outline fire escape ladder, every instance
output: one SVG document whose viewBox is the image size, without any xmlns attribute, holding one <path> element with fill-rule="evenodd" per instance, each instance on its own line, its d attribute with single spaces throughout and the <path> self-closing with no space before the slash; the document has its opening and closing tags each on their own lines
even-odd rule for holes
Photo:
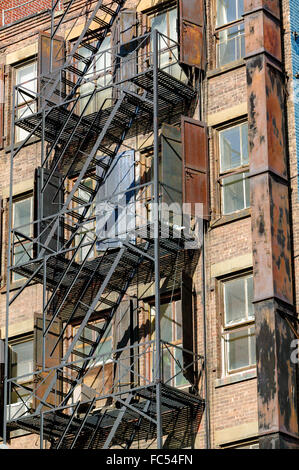
<svg viewBox="0 0 299 470">
<path fill-rule="evenodd" d="M 131 446 L 134 441 L 135 437 L 139 430 L 141 426 L 142 422 L 144 418 L 141 414 L 138 420 L 134 426 L 134 428 L 129 439 L 127 440 L 125 449 L 130 449 Z M 147 400 L 145 403 L 145 405 L 143 411 L 144 414 L 147 414 L 149 410 L 151 404 L 151 400 Z"/>
</svg>

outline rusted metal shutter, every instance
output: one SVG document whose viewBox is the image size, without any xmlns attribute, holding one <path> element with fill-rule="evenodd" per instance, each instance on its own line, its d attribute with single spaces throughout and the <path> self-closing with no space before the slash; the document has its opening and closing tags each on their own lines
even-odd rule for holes
<svg viewBox="0 0 299 470">
<path fill-rule="evenodd" d="M 198 211 L 195 212 L 195 204 L 203 204 L 203 219 L 208 220 L 210 216 L 209 199 L 209 176 L 208 153 L 208 144 L 207 129 L 204 123 L 182 116 L 182 126 L 183 158 L 183 203 L 190 203 L 192 208 L 192 214 L 198 213 Z"/>
<path fill-rule="evenodd" d="M 179 20 L 179 26 L 180 62 L 185 65 L 194 66 L 200 69 L 204 69 L 206 60 L 205 55 L 204 20 L 204 4 L 203 0 L 178 0 Z"/>
<path fill-rule="evenodd" d="M 162 124 L 161 140 L 162 156 L 161 162 L 162 166 L 162 180 L 161 180 L 163 187 L 163 202 L 169 204 L 175 203 L 182 204 L 182 150 L 181 131 L 179 127 L 172 126 L 168 124 Z"/>
<path fill-rule="evenodd" d="M 35 375 L 34 386 L 35 397 L 34 398 L 34 408 L 36 409 L 47 390 L 55 374 L 55 370 L 52 371 L 42 372 L 43 362 L 43 315 L 36 313 L 34 315 L 34 371 L 42 371 L 37 375 Z M 45 368 L 51 368 L 59 365 L 62 352 L 62 345 L 61 340 L 56 347 L 55 346 L 61 331 L 61 324 L 60 320 L 55 320 L 45 338 Z M 59 379 L 55 384 L 52 390 L 45 401 L 50 404 L 58 404 L 62 398 L 62 383 Z M 46 327 L 50 324 L 48 317 L 45 322 Z"/>
<path fill-rule="evenodd" d="M 35 236 L 41 244 L 45 243 L 53 224 L 53 218 L 42 222 L 41 219 L 51 216 L 53 216 L 58 213 L 63 204 L 64 196 L 63 188 L 60 187 L 62 180 L 61 176 L 57 173 L 53 175 L 43 191 L 41 191 L 50 174 L 49 170 L 40 167 L 36 169 L 34 202 L 35 206 L 35 217 L 37 221 L 35 225 Z M 47 246 L 51 250 L 58 251 L 62 245 L 63 239 L 63 221 L 61 221 Z M 35 250 L 37 256 L 42 248 L 42 247 L 37 244 Z"/>
<path fill-rule="evenodd" d="M 42 96 L 40 104 L 42 105 L 48 97 L 49 102 L 53 104 L 58 104 L 65 91 L 65 86 L 63 82 L 60 82 L 55 91 L 48 96 L 54 82 L 57 76 L 56 74 L 58 69 L 63 66 L 65 59 L 65 43 L 64 38 L 57 36 L 53 39 L 52 62 L 52 70 L 50 69 L 51 65 L 50 57 L 51 51 L 51 43 L 50 34 L 45 32 L 39 32 L 38 49 L 38 75 L 39 79 L 38 86 L 38 91 L 42 93 Z"/>
<path fill-rule="evenodd" d="M 191 352 L 183 351 L 183 364 L 184 370 L 183 374 L 186 379 L 192 384 L 194 384 L 195 377 L 194 368 L 194 358 L 192 353 L 194 352 L 193 329 L 193 306 L 192 283 L 192 279 L 186 272 L 182 272 L 181 289 L 181 297 L 182 319 L 182 339 L 183 349 Z"/>
<path fill-rule="evenodd" d="M 4 100 L 5 96 L 4 89 L 4 65 L 0 65 L 0 149 L 3 148 L 4 144 Z"/>
</svg>

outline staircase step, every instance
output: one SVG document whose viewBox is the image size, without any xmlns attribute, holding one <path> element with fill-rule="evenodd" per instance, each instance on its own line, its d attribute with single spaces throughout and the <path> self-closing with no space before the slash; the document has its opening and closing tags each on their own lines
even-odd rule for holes
<svg viewBox="0 0 299 470">
<path fill-rule="evenodd" d="M 81 367 L 74 364 L 66 364 L 65 367 L 67 367 L 69 369 L 73 370 L 77 372 L 80 372 L 81 371 Z"/>
<path fill-rule="evenodd" d="M 115 156 L 115 152 L 102 145 L 99 145 L 98 150 L 100 150 L 103 154 L 108 156 L 113 157 Z"/>
<path fill-rule="evenodd" d="M 92 347 L 96 346 L 96 343 L 93 341 L 89 339 L 82 336 L 78 338 L 80 339 L 79 340 L 83 342 L 84 343 L 91 345 Z"/>
<path fill-rule="evenodd" d="M 95 54 L 96 53 L 98 52 L 98 49 L 94 46 L 91 44 L 87 42 L 83 42 L 85 41 L 81 42 L 81 46 L 82 46 L 87 49 L 91 51 L 91 52 Z"/>
<path fill-rule="evenodd" d="M 98 159 L 94 158 L 92 160 L 92 164 L 96 166 L 98 166 L 104 169 L 105 170 L 107 170 L 109 167 L 109 165 Z"/>
<path fill-rule="evenodd" d="M 81 55 L 77 52 L 72 56 L 79 61 L 84 63 L 87 64 L 91 63 L 91 61 L 90 57 L 85 57 Z"/>
<path fill-rule="evenodd" d="M 93 22 L 94 22 L 100 25 L 101 28 L 105 28 L 109 27 L 109 23 L 108 23 L 102 19 L 96 16 L 93 18 Z"/>
<path fill-rule="evenodd" d="M 73 354 L 83 358 L 85 359 L 89 358 L 89 355 L 86 354 L 82 352 L 77 350 L 73 350 L 72 352 Z"/>
<path fill-rule="evenodd" d="M 63 376 L 60 377 L 60 380 L 71 385 L 74 385 L 76 382 L 76 380 L 69 377 L 63 375 Z"/>
<path fill-rule="evenodd" d="M 103 333 L 103 329 L 96 326 L 92 324 L 87 324 L 85 328 L 91 329 L 92 330 L 98 333 L 98 334 L 102 334 Z"/>
<path fill-rule="evenodd" d="M 109 16 L 113 16 L 115 15 L 115 11 L 108 7 L 104 5 L 103 5 L 98 9 L 100 10 L 107 14 L 111 15 Z"/>
<path fill-rule="evenodd" d="M 83 190 L 83 191 L 92 195 L 94 195 L 94 190 L 83 183 L 80 183 L 78 187 Z M 87 202 L 86 200 L 85 204 Z"/>
<path fill-rule="evenodd" d="M 71 211 L 67 214 L 71 217 L 75 219 L 79 220 L 83 217 L 82 216 L 80 213 L 74 211 Z"/>
<path fill-rule="evenodd" d="M 72 65 L 70 65 L 66 67 L 69 71 L 81 77 L 85 76 L 84 75 L 84 71 L 79 70 L 79 69 Z"/>
</svg>

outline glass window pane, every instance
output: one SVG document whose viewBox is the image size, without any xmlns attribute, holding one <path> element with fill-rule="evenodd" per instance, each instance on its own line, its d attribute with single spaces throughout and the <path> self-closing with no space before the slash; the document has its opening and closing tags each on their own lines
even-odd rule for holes
<svg viewBox="0 0 299 470">
<path fill-rule="evenodd" d="M 177 23 L 178 15 L 177 8 L 173 9 L 169 12 L 169 18 L 170 28 L 169 35 L 170 39 L 172 39 L 177 42 Z M 172 45 L 171 42 L 170 45 Z"/>
<path fill-rule="evenodd" d="M 240 126 L 236 126 L 232 128 L 230 128 L 220 132 L 220 160 L 221 172 L 222 172 L 241 166 L 242 162 L 241 161 L 240 134 Z"/>
<path fill-rule="evenodd" d="M 25 235 L 30 236 L 30 229 L 31 231 L 30 223 L 32 219 L 32 198 L 27 198 L 20 201 L 15 202 L 13 207 L 14 217 L 13 224 L 14 228 L 20 227 L 19 231 Z"/>
<path fill-rule="evenodd" d="M 252 276 L 248 278 L 247 279 L 247 290 L 248 308 L 248 317 L 251 318 L 249 319 L 254 318 L 254 310 L 252 302 L 253 300 L 253 278 Z"/>
<path fill-rule="evenodd" d="M 244 195 L 243 173 L 234 175 L 222 179 L 222 192 L 223 210 L 223 214 L 227 214 L 235 212 L 241 210 L 245 208 Z"/>
<path fill-rule="evenodd" d="M 176 374 L 175 381 L 175 386 L 179 387 L 183 386 L 187 386 L 189 383 L 185 378 L 181 370 L 183 367 L 183 363 L 182 350 L 177 348 L 175 348 L 175 353 L 174 355 L 177 362 L 181 365 L 179 366 L 175 361 L 175 376 Z"/>
<path fill-rule="evenodd" d="M 171 372 L 171 357 L 169 352 L 167 349 L 163 349 L 162 355 L 163 365 L 163 376 L 164 382 L 167 382 L 173 375 Z"/>
<path fill-rule="evenodd" d="M 242 165 L 249 164 L 249 160 L 248 143 L 248 125 L 249 124 L 245 123 L 241 126 L 242 142 Z"/>
<path fill-rule="evenodd" d="M 33 342 L 31 339 L 30 341 L 26 341 L 11 345 L 12 354 L 12 358 L 11 371 L 12 377 L 19 377 L 23 375 L 33 373 Z M 26 381 L 31 379 L 31 376 L 25 378 L 21 380 Z"/>
<path fill-rule="evenodd" d="M 224 284 L 224 299 L 225 321 L 226 326 L 234 324 L 242 321 L 246 321 L 246 309 L 245 286 L 245 281 L 243 278 L 229 281 Z"/>
<path fill-rule="evenodd" d="M 231 333 L 226 336 L 225 339 L 227 345 L 228 367 L 228 371 L 239 369 L 250 365 L 249 350 L 249 343 L 248 338 L 249 330 L 245 329 L 240 331 Z"/>
<path fill-rule="evenodd" d="M 168 304 L 161 305 L 160 309 L 161 319 L 161 339 L 167 342 L 172 342 L 172 328 L 173 324 L 172 313 L 172 303 Z"/>
<path fill-rule="evenodd" d="M 255 331 L 255 327 L 251 327 L 249 331 L 250 337 L 249 335 L 250 349 L 250 365 L 252 365 L 256 364 L 256 342 Z"/>
<path fill-rule="evenodd" d="M 250 181 L 248 177 L 248 173 L 247 176 L 245 173 L 244 178 L 245 176 L 245 208 L 251 207 L 250 206 Z"/>
<path fill-rule="evenodd" d="M 238 0 L 217 0 L 217 26 L 220 26 L 233 21 L 238 18 L 237 17 L 237 6 L 236 1 Z"/>
<path fill-rule="evenodd" d="M 37 80 L 35 79 L 37 76 L 37 65 L 36 61 L 16 69 L 16 85 L 20 85 L 24 84 L 23 86 L 24 90 L 35 93 L 37 89 Z M 25 101 L 31 100 L 32 98 L 26 95 L 19 92 L 17 98 L 17 105 L 21 104 Z"/>
<path fill-rule="evenodd" d="M 178 341 L 182 339 L 182 316 L 181 301 L 177 301 L 176 303 L 175 301 L 175 331 L 176 329 L 175 339 L 178 340 Z"/>
</svg>

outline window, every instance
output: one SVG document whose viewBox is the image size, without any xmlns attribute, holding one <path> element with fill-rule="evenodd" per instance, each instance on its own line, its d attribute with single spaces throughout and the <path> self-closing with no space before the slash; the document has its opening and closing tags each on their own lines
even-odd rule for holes
<svg viewBox="0 0 299 470">
<path fill-rule="evenodd" d="M 246 369 L 254 367 L 256 362 L 254 313 L 252 301 L 253 297 L 253 275 L 236 278 L 222 283 L 223 306 L 224 311 L 222 340 L 223 344 L 223 353 L 224 371 L 225 375 Z"/>
<path fill-rule="evenodd" d="M 33 339 L 31 335 L 29 335 L 21 339 L 12 340 L 9 342 L 10 354 L 10 378 L 16 379 L 15 382 L 24 385 L 29 384 L 32 380 L 32 375 L 30 375 L 33 371 Z M 22 398 L 25 401 L 28 392 L 20 387 L 11 390 L 10 403 L 15 403 L 22 402 Z"/>
<path fill-rule="evenodd" d="M 25 263 L 32 257 L 32 242 L 26 237 L 32 237 L 32 233 L 33 229 L 32 225 L 33 217 L 33 198 L 31 194 L 30 196 L 19 198 L 13 201 L 13 206 L 12 211 L 14 235 L 13 240 L 13 265 L 17 265 Z M 24 278 L 19 274 L 14 271 L 12 278 L 13 282 Z"/>
<path fill-rule="evenodd" d="M 161 322 L 161 340 L 168 344 L 163 344 L 162 349 L 162 353 L 163 359 L 162 366 L 163 380 L 164 382 L 177 387 L 187 386 L 189 383 L 184 377 L 182 371 L 183 364 L 182 351 L 182 318 L 181 301 L 179 300 L 173 302 L 162 304 L 160 308 Z M 150 310 L 151 322 L 151 333 L 152 341 L 155 337 L 155 308 L 153 305 Z"/>
<path fill-rule="evenodd" d="M 83 95 L 89 95 L 80 99 L 80 112 L 82 112 L 89 100 L 91 94 L 95 88 L 100 88 L 108 86 L 112 84 L 111 58 L 112 50 L 111 52 L 110 35 L 104 39 L 100 48 L 93 60 L 92 66 L 89 69 L 88 73 L 85 75 L 85 79 L 91 80 L 88 83 L 82 84 L 80 88 L 80 94 Z M 91 99 L 85 111 L 85 114 L 91 114 L 96 112 L 102 107 L 100 106 L 106 107 L 111 105 L 112 89 L 108 87 L 107 89 L 97 93 L 95 97 Z M 90 50 L 82 46 L 79 50 L 79 54 L 85 58 L 78 61 L 78 66 L 79 70 L 83 71 L 87 60 L 93 54 Z M 91 45 L 96 46 L 92 42 Z"/>
<path fill-rule="evenodd" d="M 156 14 L 150 18 L 151 30 L 158 30 L 163 36 L 159 36 L 159 67 L 182 81 L 188 80 L 178 63 L 178 49 L 177 45 L 178 39 L 177 25 L 178 17 L 178 11 L 176 7 Z M 151 44 L 151 48 L 153 51 L 153 44 Z"/>
<path fill-rule="evenodd" d="M 249 155 L 248 150 L 248 124 L 244 123 L 239 125 L 225 129 L 219 132 L 220 162 L 220 181 L 221 189 L 222 215 L 230 214 L 244 209 L 250 207 L 250 188 L 248 176 Z"/>
<path fill-rule="evenodd" d="M 216 8 L 217 7 L 216 31 L 217 41 L 216 49 L 217 61 L 217 66 L 223 66 L 237 60 L 241 59 L 245 54 L 245 45 L 244 24 L 242 20 L 242 16 L 244 9 L 243 0 L 217 0 Z M 234 25 L 226 26 L 231 23 Z"/>
<path fill-rule="evenodd" d="M 16 96 L 16 119 L 20 119 L 24 118 L 29 115 L 36 112 L 36 98 L 35 100 L 37 89 L 37 61 L 32 61 L 15 68 L 15 85 L 22 85 L 22 87 L 18 89 Z M 17 126 L 16 127 L 16 141 L 22 141 L 27 137 L 28 133 L 27 131 Z"/>
</svg>

